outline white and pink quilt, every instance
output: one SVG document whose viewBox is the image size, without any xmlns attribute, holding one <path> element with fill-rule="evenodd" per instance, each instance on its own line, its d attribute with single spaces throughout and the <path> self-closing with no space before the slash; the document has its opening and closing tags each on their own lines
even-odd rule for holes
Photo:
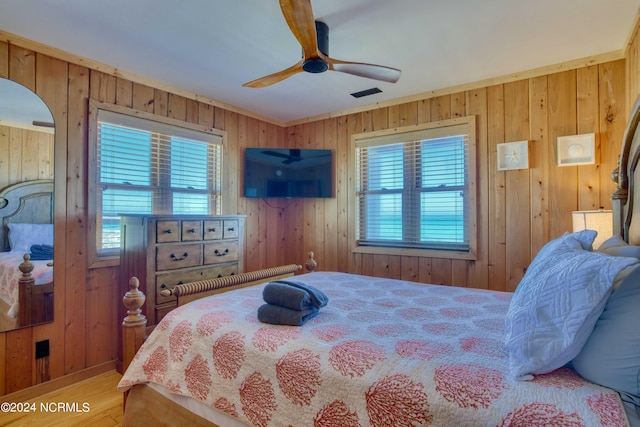
<svg viewBox="0 0 640 427">
<path fill-rule="evenodd" d="M 623 427 L 628 425 L 617 393 L 584 380 L 567 367 L 528 381 L 515 381 L 509 375 L 507 354 L 504 348 L 504 318 L 512 294 L 415 283 L 340 273 L 317 273 L 296 276 L 295 280 L 314 286 L 328 294 L 329 302 L 318 315 L 302 326 L 277 326 L 260 323 L 255 314 L 262 303 L 262 286 L 246 288 L 201 299 L 170 312 L 150 335 L 120 382 L 119 389 L 125 391 L 135 384 L 152 382 L 164 386 L 172 393 L 190 397 L 253 426 L 546 426 L 594 426 Z"/>
<path fill-rule="evenodd" d="M 19 280 L 22 275 L 18 267 L 23 261 L 23 253 L 15 252 L 0 252 L 0 298 L 10 307 L 6 315 L 11 318 L 17 318 L 19 307 Z M 36 285 L 43 283 L 49 283 L 53 281 L 53 268 L 46 265 L 52 261 L 31 261 L 34 265 L 34 269 L 32 273 Z"/>
</svg>

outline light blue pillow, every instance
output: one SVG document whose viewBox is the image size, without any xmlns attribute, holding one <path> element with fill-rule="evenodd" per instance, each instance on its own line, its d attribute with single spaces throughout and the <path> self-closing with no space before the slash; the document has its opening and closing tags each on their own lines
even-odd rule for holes
<svg viewBox="0 0 640 427">
<path fill-rule="evenodd" d="M 623 281 L 617 289 L 610 296 L 601 315 L 584 347 L 572 362 L 574 368 L 581 376 L 590 381 L 613 389 L 619 392 L 624 400 L 640 406 L 640 268 L 635 268 Z"/>
<path fill-rule="evenodd" d="M 595 239 L 597 232 L 593 230 L 589 230 L 585 229 L 578 232 L 570 233 L 565 232 L 562 236 L 548 242 L 540 249 L 533 262 L 539 261 L 548 257 L 549 253 L 555 250 L 557 246 L 562 244 L 568 240 L 573 242 L 577 241 L 582 249 L 587 250 L 592 250 L 592 244 Z"/>
<path fill-rule="evenodd" d="M 615 257 L 583 249 L 591 244 L 584 240 L 577 240 L 575 234 L 565 235 L 548 243 L 534 259 L 513 295 L 505 321 L 506 331 L 505 346 L 509 354 L 509 366 L 511 375 L 517 379 L 524 380 L 533 379 L 532 374 L 543 374 L 564 366 L 577 355 L 588 338 L 607 301 L 615 277 L 624 267 L 639 262 L 636 258 Z"/>
<path fill-rule="evenodd" d="M 569 237 L 576 239 L 584 250 L 592 250 L 592 245 L 594 240 L 597 235 L 597 231 L 593 230 L 587 229 L 572 233 L 566 233 L 558 239 L 561 240 Z"/>
</svg>

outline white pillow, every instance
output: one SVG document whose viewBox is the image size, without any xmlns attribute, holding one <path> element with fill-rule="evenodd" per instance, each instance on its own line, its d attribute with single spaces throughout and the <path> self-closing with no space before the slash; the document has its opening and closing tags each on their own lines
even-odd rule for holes
<svg viewBox="0 0 640 427">
<path fill-rule="evenodd" d="M 614 278 L 625 267 L 639 262 L 636 258 L 614 257 L 601 253 L 584 250 L 585 241 L 576 239 L 575 233 L 565 235 L 546 244 L 533 261 L 513 295 L 505 321 L 506 329 L 505 346 L 509 354 L 509 368 L 513 377 L 523 380 L 532 379 L 532 374 L 543 374 L 564 366 L 577 355 L 588 338 L 609 296 Z"/>
<path fill-rule="evenodd" d="M 630 245 L 625 241 L 618 235 L 614 235 L 603 242 L 597 250 L 598 252 L 602 252 L 614 256 L 620 256 L 640 258 L 640 246 L 634 246 Z"/>
<path fill-rule="evenodd" d="M 32 245 L 48 245 L 53 246 L 53 224 L 39 224 L 17 223 L 8 223 L 9 233 L 9 242 L 12 253 L 13 252 L 29 253 Z"/>
</svg>

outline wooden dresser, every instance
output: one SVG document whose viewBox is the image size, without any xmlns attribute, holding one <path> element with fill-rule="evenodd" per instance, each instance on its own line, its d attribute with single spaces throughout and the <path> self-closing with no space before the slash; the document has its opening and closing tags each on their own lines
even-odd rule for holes
<svg viewBox="0 0 640 427">
<path fill-rule="evenodd" d="M 149 325 L 157 324 L 167 313 L 176 307 L 176 297 L 162 297 L 159 292 L 164 288 L 171 288 L 177 284 L 240 273 L 244 271 L 244 216 L 236 215 L 209 216 L 203 215 L 124 215 L 121 219 L 121 253 L 119 279 L 123 296 L 128 289 L 128 281 L 133 275 L 139 278 L 141 290 L 146 294 L 145 314 Z"/>
</svg>

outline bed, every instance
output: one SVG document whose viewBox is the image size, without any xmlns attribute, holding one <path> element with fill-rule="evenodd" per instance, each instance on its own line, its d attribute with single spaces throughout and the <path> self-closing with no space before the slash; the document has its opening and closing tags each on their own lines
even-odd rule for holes
<svg viewBox="0 0 640 427">
<path fill-rule="evenodd" d="M 596 232 L 588 230 L 566 234 L 546 244 L 532 262 L 515 293 L 511 293 L 423 284 L 336 272 L 315 271 L 313 257 L 308 258 L 311 271 L 284 279 L 322 291 L 330 301 L 300 326 L 274 325 L 259 321 L 258 314 L 265 301 L 266 288 L 275 282 L 269 270 L 175 286 L 173 291 L 181 304 L 157 325 L 147 326 L 140 309 L 145 300 L 134 277 L 124 301 L 129 313 L 123 323 L 125 373 L 118 388 L 126 394 L 123 425 L 282 426 L 639 426 L 640 330 L 637 326 L 640 300 L 640 233 L 634 200 L 639 190 L 632 184 L 640 153 L 637 129 L 640 118 L 640 102 L 634 106 L 624 139 L 619 167 L 612 175 L 618 186 L 613 197 L 614 233 L 596 252 L 590 248 Z M 197 298 L 199 291 L 215 294 Z"/>
<path fill-rule="evenodd" d="M 0 309 L 0 324 L 3 330 L 44 322 L 52 320 L 53 308 L 53 258 L 52 254 L 53 242 L 53 180 L 33 180 L 12 185 L 0 190 Z M 41 251 L 36 254 L 34 244 L 39 248 L 47 248 L 46 253 Z"/>
</svg>

